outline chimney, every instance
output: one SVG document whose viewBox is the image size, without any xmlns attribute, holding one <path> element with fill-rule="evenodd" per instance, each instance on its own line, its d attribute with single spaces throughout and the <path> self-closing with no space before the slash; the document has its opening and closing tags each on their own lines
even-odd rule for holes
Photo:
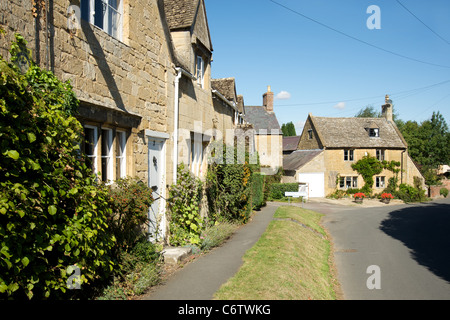
<svg viewBox="0 0 450 320">
<path fill-rule="evenodd" d="M 387 118 L 385 119 L 393 123 L 393 111 L 392 100 L 389 99 L 389 95 L 386 95 L 385 98 L 385 105 L 382 106 L 382 117 Z"/>
<path fill-rule="evenodd" d="M 266 109 L 266 111 L 270 112 L 274 112 L 273 111 L 274 94 L 275 93 L 271 92 L 271 88 L 272 87 L 268 86 L 267 92 L 263 94 L 263 105 Z"/>
</svg>

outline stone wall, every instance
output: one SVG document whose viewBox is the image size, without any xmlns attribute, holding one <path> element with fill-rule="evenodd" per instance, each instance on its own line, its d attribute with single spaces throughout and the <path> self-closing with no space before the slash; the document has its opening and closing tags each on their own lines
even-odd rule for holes
<svg viewBox="0 0 450 320">
<path fill-rule="evenodd" d="M 157 0 L 123 0 L 123 38 L 119 40 L 111 36 L 101 29 L 82 20 L 80 27 L 72 32 L 67 28 L 67 9 L 71 4 L 79 5 L 79 1 L 59 0 L 50 1 L 49 27 L 47 31 L 42 9 L 38 10 L 37 18 L 33 16 L 31 1 L 25 0 L 1 0 L 0 26 L 8 32 L 0 41 L 0 54 L 9 59 L 8 49 L 16 31 L 21 33 L 27 40 L 35 61 L 43 67 L 53 71 L 58 78 L 64 81 L 70 81 L 78 98 L 87 109 L 101 108 L 101 112 L 108 114 L 115 112 L 127 116 L 140 118 L 140 122 L 133 127 L 124 127 L 129 133 L 127 146 L 129 151 L 127 158 L 128 167 L 127 173 L 132 176 L 137 176 L 145 182 L 147 178 L 147 149 L 142 131 L 146 129 L 167 133 L 169 113 L 173 102 L 169 97 L 172 90 L 175 73 L 171 52 L 170 41 L 166 36 L 167 30 L 161 18 Z M 115 127 L 120 126 L 112 115 L 89 119 L 89 111 L 83 122 L 97 123 L 98 126 Z"/>
</svg>

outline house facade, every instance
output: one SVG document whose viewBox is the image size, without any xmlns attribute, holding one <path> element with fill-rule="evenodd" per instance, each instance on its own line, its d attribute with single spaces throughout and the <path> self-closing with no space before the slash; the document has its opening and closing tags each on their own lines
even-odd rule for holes
<svg viewBox="0 0 450 320">
<path fill-rule="evenodd" d="M 90 160 L 91 167 L 101 180 L 110 183 L 122 177 L 136 177 L 153 189 L 155 201 L 149 213 L 152 226 L 150 231 L 164 238 L 167 229 L 165 215 L 167 187 L 176 181 L 176 167 L 182 162 L 188 165 L 191 171 L 201 178 L 206 170 L 205 151 L 214 135 L 211 130 L 216 125 L 218 129 L 234 128 L 237 117 L 237 107 L 222 94 L 211 86 L 212 44 L 209 31 L 204 0 L 120 0 L 114 1 L 80 0 L 28 1 L 5 0 L 1 2 L 0 25 L 7 33 L 0 38 L 0 54 L 8 60 L 10 43 L 14 40 L 14 33 L 18 32 L 27 40 L 35 61 L 43 68 L 51 71 L 62 81 L 70 81 L 80 103 L 78 118 L 84 127 L 85 141 L 81 147 Z M 103 11 L 103 15 L 95 14 Z"/>
<path fill-rule="evenodd" d="M 283 164 L 283 136 L 275 113 L 273 108 L 274 100 L 274 94 L 271 90 L 270 86 L 268 86 L 267 92 L 263 94 L 263 102 L 262 106 L 244 106 L 244 119 L 253 126 L 255 138 L 255 148 L 258 153 L 261 166 L 261 172 L 267 175 L 276 174 Z"/>
<path fill-rule="evenodd" d="M 386 96 L 386 104 L 382 106 L 382 118 L 339 118 L 317 117 L 309 114 L 296 150 L 292 153 L 284 156 L 283 163 L 285 174 L 284 181 L 297 182 L 304 182 L 309 184 L 310 197 L 325 197 L 338 189 L 345 190 L 351 188 L 362 188 L 364 184 L 363 178 L 350 166 L 367 155 L 375 156 L 379 160 L 395 161 L 400 163 L 401 170 L 398 174 L 399 183 L 414 185 L 414 177 L 418 177 L 423 180 L 422 175 L 408 154 L 406 142 L 392 119 L 392 104 Z M 396 174 L 386 169 L 374 177 L 374 190 L 377 194 L 387 187 L 389 179 Z"/>
</svg>

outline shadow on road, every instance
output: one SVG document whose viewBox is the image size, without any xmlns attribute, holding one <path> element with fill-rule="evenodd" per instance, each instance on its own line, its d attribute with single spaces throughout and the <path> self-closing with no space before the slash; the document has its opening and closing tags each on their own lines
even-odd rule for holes
<svg viewBox="0 0 450 320">
<path fill-rule="evenodd" d="M 404 208 L 391 212 L 389 217 L 381 223 L 380 229 L 390 236 L 403 242 L 411 251 L 412 256 L 419 264 L 428 268 L 432 272 L 450 283 L 450 255 L 449 251 L 450 245 L 450 204 L 436 202 Z"/>
</svg>

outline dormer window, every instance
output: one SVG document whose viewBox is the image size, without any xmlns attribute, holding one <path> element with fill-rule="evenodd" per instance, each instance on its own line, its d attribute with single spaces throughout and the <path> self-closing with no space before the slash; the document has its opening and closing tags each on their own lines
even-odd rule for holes
<svg viewBox="0 0 450 320">
<path fill-rule="evenodd" d="M 379 128 L 369 128 L 369 137 L 379 137 Z"/>
</svg>

